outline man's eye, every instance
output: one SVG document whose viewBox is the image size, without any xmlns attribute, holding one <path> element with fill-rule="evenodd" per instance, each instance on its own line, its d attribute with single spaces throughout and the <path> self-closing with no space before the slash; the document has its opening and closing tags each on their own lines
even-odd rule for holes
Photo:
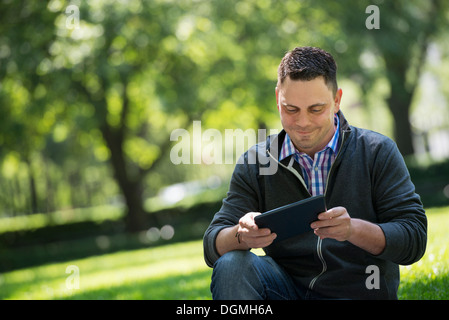
<svg viewBox="0 0 449 320">
<path fill-rule="evenodd" d="M 286 106 L 285 109 L 289 112 L 293 112 L 297 111 L 297 108 L 293 107 Z"/>
</svg>

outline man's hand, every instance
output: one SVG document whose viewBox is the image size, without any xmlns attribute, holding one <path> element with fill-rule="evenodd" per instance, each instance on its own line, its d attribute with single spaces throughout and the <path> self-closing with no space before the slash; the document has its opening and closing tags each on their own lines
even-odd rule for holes
<svg viewBox="0 0 449 320">
<path fill-rule="evenodd" d="M 351 218 L 345 207 L 336 207 L 318 215 L 318 220 L 312 223 L 310 228 L 314 229 L 314 233 L 322 239 L 329 238 L 335 239 L 339 241 L 348 241 L 374 255 L 378 255 L 385 249 L 386 243 L 385 235 L 379 225 L 364 220 Z"/>
<path fill-rule="evenodd" d="M 318 215 L 318 220 L 311 224 L 311 228 L 314 229 L 314 233 L 322 239 L 329 238 L 335 239 L 339 241 L 345 241 L 349 239 L 352 233 L 352 221 L 347 211 L 344 207 L 336 207 L 329 210 Z"/>
<path fill-rule="evenodd" d="M 277 235 L 274 233 L 272 233 L 270 229 L 266 228 L 259 229 L 255 222 L 254 217 L 262 213 L 256 212 L 249 212 L 240 219 L 239 222 L 238 232 L 240 241 L 246 244 L 250 248 L 263 248 L 271 244 Z"/>
</svg>

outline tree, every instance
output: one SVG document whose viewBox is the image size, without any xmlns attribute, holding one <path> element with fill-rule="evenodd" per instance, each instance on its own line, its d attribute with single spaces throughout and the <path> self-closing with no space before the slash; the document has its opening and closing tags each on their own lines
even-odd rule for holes
<svg viewBox="0 0 449 320">
<path fill-rule="evenodd" d="M 385 1 L 378 4 L 380 18 L 379 29 L 367 29 L 366 20 L 371 19 L 370 13 L 365 12 L 369 4 L 359 1 L 346 1 L 344 6 L 337 2 L 321 1 L 317 2 L 325 9 L 327 19 L 335 19 L 341 31 L 336 42 L 335 38 L 327 38 L 335 43 L 335 49 L 341 72 L 344 76 L 358 78 L 365 95 L 372 87 L 374 82 L 381 77 L 386 77 L 391 88 L 387 102 L 394 121 L 394 138 L 403 156 L 414 154 L 412 129 L 410 123 L 410 109 L 425 61 L 428 46 L 444 28 L 448 7 L 446 2 L 439 0 L 430 1 Z M 354 62 L 363 60 L 367 52 L 374 58 L 376 67 L 366 66 Z"/>
<path fill-rule="evenodd" d="M 2 115 L 0 119 L 1 135 L 0 158 L 5 156 L 11 151 L 18 157 L 17 161 L 24 161 L 28 168 L 28 176 L 31 212 L 37 212 L 39 208 L 36 190 L 35 174 L 32 163 L 33 153 L 37 150 L 42 150 L 44 146 L 44 137 L 51 131 L 55 118 L 46 116 L 46 110 L 45 106 L 48 102 L 46 83 L 47 79 L 39 75 L 47 67 L 45 63 L 49 57 L 48 46 L 55 37 L 52 25 L 55 15 L 46 10 L 46 3 L 24 3 L 22 7 L 10 3 L 2 6 L 0 13 L 0 19 L 2 23 L 0 27 L 0 46 L 1 50 L 0 61 L 0 77 L 2 81 L 0 96 Z M 41 32 L 36 34 L 36 29 Z"/>
<path fill-rule="evenodd" d="M 384 58 L 387 75 L 390 86 L 390 95 L 388 99 L 388 105 L 393 115 L 395 126 L 395 140 L 403 155 L 412 155 L 414 151 L 410 121 L 410 109 L 413 97 L 417 87 L 424 64 L 426 60 L 427 49 L 444 18 L 446 11 L 442 1 L 438 0 L 427 1 L 422 7 L 422 2 L 410 4 L 395 2 L 387 2 L 383 8 L 387 15 L 382 34 L 373 37 L 374 42 Z"/>
<path fill-rule="evenodd" d="M 253 108 L 256 125 L 264 124 L 264 111 L 270 105 L 265 97 L 273 97 L 275 79 L 267 82 L 266 63 L 270 62 L 270 72 L 274 64 L 271 58 L 272 47 L 268 44 L 270 38 L 254 43 L 253 35 L 263 31 L 266 26 L 258 18 L 269 19 L 270 15 L 255 1 L 249 1 L 244 9 L 239 3 L 216 1 L 183 2 L 178 5 L 135 1 L 125 3 L 92 4 L 84 2 L 80 10 L 79 28 L 68 29 L 62 14 L 56 22 L 58 38 L 51 46 L 65 50 L 56 50 L 52 60 L 54 76 L 71 79 L 70 89 L 79 97 L 78 101 L 93 106 L 95 110 L 92 125 L 99 128 L 110 153 L 110 161 L 127 206 L 127 226 L 129 231 L 141 230 L 146 224 L 147 216 L 143 206 L 143 182 L 146 175 L 166 159 L 171 146 L 169 138 L 170 129 L 189 126 L 193 119 L 201 118 L 203 112 L 220 108 L 228 95 L 241 86 L 249 93 L 233 97 L 245 106 L 261 104 L 261 108 Z M 163 126 L 155 121 L 158 117 L 167 123 Z M 237 20 L 240 25 L 234 22 L 236 9 L 239 13 Z M 275 37 L 279 33 L 275 28 L 272 32 Z M 257 47 L 264 47 L 263 51 L 256 52 Z M 281 14 L 276 20 L 283 19 Z M 270 84 L 269 90 L 263 90 Z"/>
<path fill-rule="evenodd" d="M 168 149 L 168 144 L 162 145 L 157 141 L 169 141 L 164 132 L 157 138 L 151 136 L 153 123 L 148 120 L 156 103 L 152 94 L 154 82 L 148 75 L 153 72 L 152 68 L 159 57 L 157 37 L 151 37 L 163 23 L 159 20 L 166 16 L 157 8 L 143 8 L 139 1 L 124 4 L 117 3 L 100 5 L 96 4 L 92 5 L 87 4 L 80 8 L 80 28 L 66 29 L 63 18 L 59 21 L 58 28 L 60 37 L 53 45 L 68 48 L 80 54 L 85 47 L 87 52 L 80 57 L 73 57 L 70 52 L 63 50 L 54 56 L 53 63 L 62 58 L 64 62 L 58 72 L 72 80 L 71 88 L 82 102 L 94 107 L 94 116 L 90 124 L 99 129 L 110 154 L 110 162 L 114 171 L 114 175 L 124 197 L 127 209 L 126 222 L 128 231 L 137 231 L 147 226 L 147 216 L 143 207 L 143 180 L 146 174 L 163 159 Z M 141 93 L 138 88 L 144 88 L 150 86 L 150 94 Z M 161 63 L 171 62 L 164 59 Z M 108 16 L 102 13 L 108 11 Z"/>
<path fill-rule="evenodd" d="M 397 1 L 380 4 L 380 29 L 368 30 L 365 26 L 365 4 L 355 0 L 350 2 L 351 10 L 339 2 L 325 1 L 265 0 L 225 1 L 220 0 L 150 1 L 131 0 L 126 2 L 84 1 L 77 5 L 67 1 L 51 1 L 47 3 L 2 3 L 0 13 L 0 70 L 2 77 L 0 93 L 4 117 L 0 118 L 1 148 L 0 159 L 14 151 L 24 163 L 30 154 L 38 154 L 43 159 L 48 159 L 71 179 L 77 180 L 75 171 L 87 165 L 98 166 L 101 161 L 108 161 L 127 208 L 126 217 L 128 231 L 135 231 L 156 223 L 147 213 L 143 204 L 145 196 L 161 185 L 184 180 L 188 170 L 169 164 L 170 132 L 177 128 L 189 128 L 194 120 L 202 120 L 205 125 L 220 129 L 236 127 L 263 128 L 278 118 L 274 95 L 277 66 L 284 53 L 295 46 L 308 45 L 319 46 L 335 54 L 339 67 L 340 77 L 357 77 L 364 93 L 368 94 L 375 80 L 386 78 L 390 84 L 391 94 L 388 102 L 396 123 L 395 136 L 402 153 L 410 153 L 410 127 L 408 121 L 408 111 L 427 46 L 432 36 L 441 29 L 441 15 L 448 8 L 440 2 Z M 376 67 L 371 69 L 360 63 L 368 52 L 375 57 Z M 61 131 L 73 134 L 64 139 L 64 148 L 53 140 Z M 100 162 L 88 156 L 92 149 L 100 151 Z M 159 173 L 158 183 L 148 183 L 148 177 L 154 177 Z M 29 189 L 31 194 L 36 178 L 30 178 Z M 84 141 L 86 136 L 93 141 L 89 147 Z M 435 25 L 429 23 L 435 15 Z"/>
</svg>

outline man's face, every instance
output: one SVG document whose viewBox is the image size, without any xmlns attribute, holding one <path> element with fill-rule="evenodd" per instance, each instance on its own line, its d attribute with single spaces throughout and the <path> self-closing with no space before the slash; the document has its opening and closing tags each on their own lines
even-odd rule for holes
<svg viewBox="0 0 449 320">
<path fill-rule="evenodd" d="M 283 128 L 289 135 L 297 150 L 304 152 L 313 158 L 314 154 L 324 148 L 332 138 L 335 132 L 334 118 L 334 114 L 338 112 L 343 90 L 339 89 L 334 97 L 331 89 L 328 88 L 323 77 L 318 77 L 310 81 L 291 80 L 288 76 L 281 85 L 276 88 L 277 106 L 280 113 L 280 117 Z"/>
</svg>

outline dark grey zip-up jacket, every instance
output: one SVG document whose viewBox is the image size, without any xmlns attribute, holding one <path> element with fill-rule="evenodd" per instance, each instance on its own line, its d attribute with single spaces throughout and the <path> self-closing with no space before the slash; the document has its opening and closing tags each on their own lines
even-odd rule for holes
<svg viewBox="0 0 449 320">
<path fill-rule="evenodd" d="M 386 247 L 380 255 L 374 256 L 346 241 L 340 242 L 333 239 L 319 239 L 312 231 L 271 245 L 263 249 L 270 256 L 290 274 L 294 281 L 306 288 L 332 298 L 361 299 L 397 299 L 397 292 L 399 284 L 399 264 L 408 265 L 417 261 L 424 255 L 427 239 L 427 221 L 423 207 L 398 148 L 392 140 L 378 133 L 350 126 L 340 111 L 339 114 L 341 126 L 339 152 L 328 176 L 325 193 L 327 209 L 339 206 L 345 207 L 352 218 L 362 219 L 378 224 L 384 232 L 386 239 Z M 286 132 L 282 131 L 277 135 L 270 136 L 267 140 L 252 147 L 241 157 L 233 173 L 228 194 L 205 233 L 203 241 L 205 262 L 211 267 L 219 257 L 215 244 L 215 239 L 221 229 L 238 224 L 239 219 L 248 212 L 264 212 L 311 196 L 305 186 L 299 164 L 288 157 L 280 162 L 277 160 Z"/>
</svg>

